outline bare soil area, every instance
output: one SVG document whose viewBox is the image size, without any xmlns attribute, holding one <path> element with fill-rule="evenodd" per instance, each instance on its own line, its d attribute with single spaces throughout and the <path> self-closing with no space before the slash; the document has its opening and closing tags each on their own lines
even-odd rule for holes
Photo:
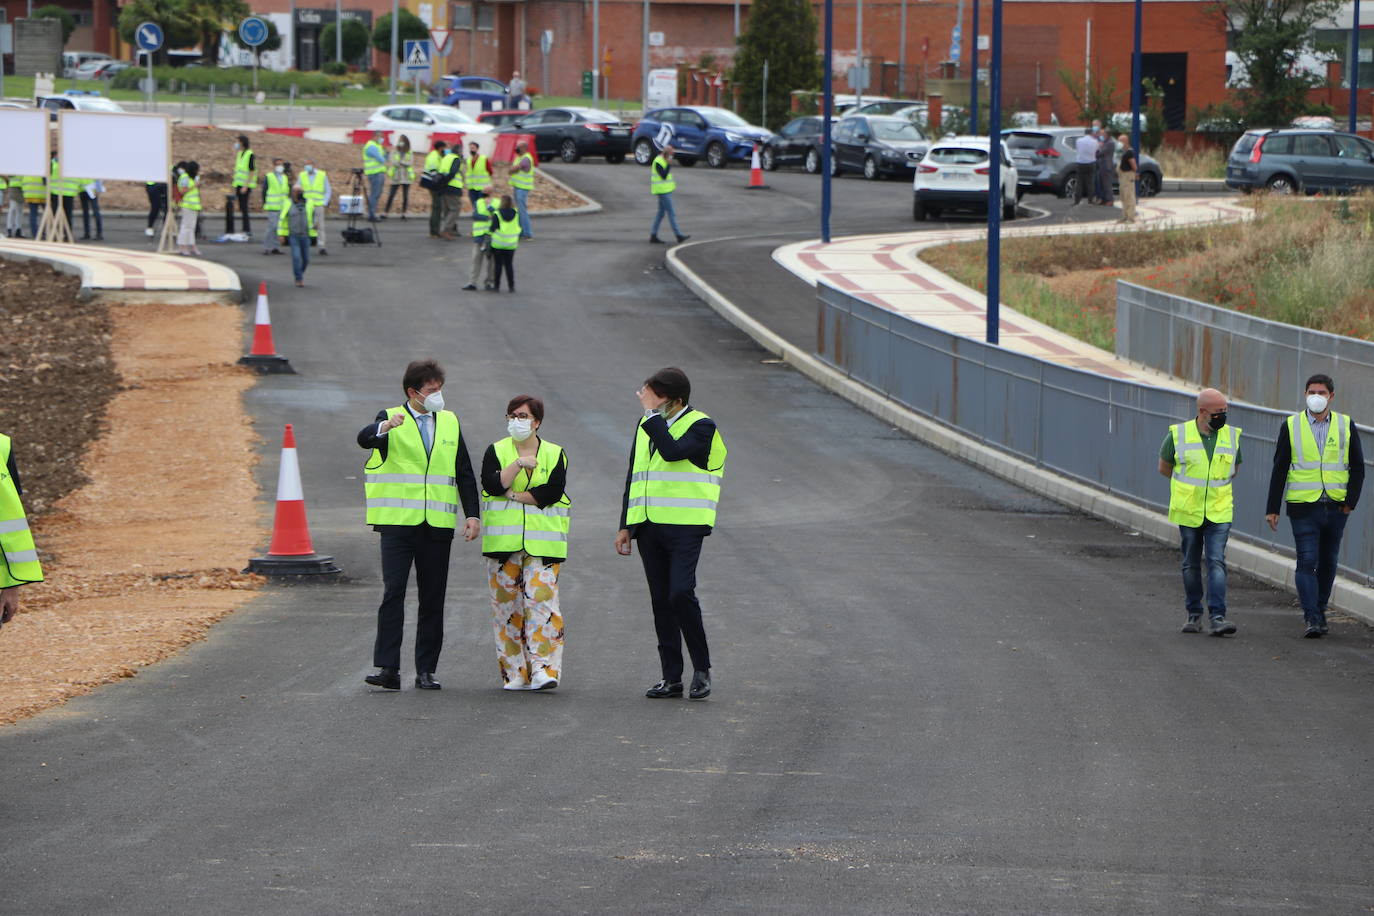
<svg viewBox="0 0 1374 916">
<path fill-rule="evenodd" d="M 0 368 L 7 380 L 0 403 L 0 429 L 13 437 L 47 582 L 21 588 L 21 612 L 0 634 L 0 723 L 12 723 L 160 660 L 203 636 L 210 625 L 243 603 L 262 579 L 238 573 L 261 539 L 253 473 L 255 437 L 240 402 L 255 376 L 236 365 L 242 317 L 234 306 L 95 305 L 76 301 L 77 282 L 49 269 L 0 262 Z"/>
<path fill-rule="evenodd" d="M 231 193 L 233 165 L 233 144 L 238 132 L 219 128 L 174 125 L 172 131 L 172 161 L 196 161 L 200 166 L 202 202 L 208 211 L 222 212 L 226 195 Z M 348 193 L 352 169 L 361 166 L 361 146 L 258 132 L 247 135 L 258 159 L 259 180 L 274 158 L 282 158 L 290 162 L 298 175 L 306 158 L 313 158 L 317 167 L 328 173 L 335 195 Z M 577 207 L 587 203 L 586 199 L 550 181 L 536 179 L 534 191 L 530 194 L 530 210 L 534 212 Z M 101 203 L 103 209 L 133 211 L 148 210 L 145 185 L 135 182 L 110 181 Z M 416 183 L 411 187 L 409 213 L 427 215 L 430 207 L 430 194 Z M 494 164 L 495 183 L 503 183 L 508 171 L 506 165 Z M 415 158 L 417 183 L 424 153 L 418 151 Z M 392 212 L 398 213 L 402 204 L 399 191 Z M 389 191 L 383 191 L 383 205 Z M 260 201 L 260 197 L 254 201 L 254 210 Z"/>
</svg>

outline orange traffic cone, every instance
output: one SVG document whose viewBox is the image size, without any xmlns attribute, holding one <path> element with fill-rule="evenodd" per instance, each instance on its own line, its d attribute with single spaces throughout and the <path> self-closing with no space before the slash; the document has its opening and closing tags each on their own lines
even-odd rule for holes
<svg viewBox="0 0 1374 916">
<path fill-rule="evenodd" d="M 276 354 L 272 333 L 266 283 L 261 281 L 258 295 L 256 311 L 253 343 L 250 353 L 240 358 L 239 364 L 250 366 L 260 373 L 269 374 L 296 374 L 287 358 Z"/>
<path fill-rule="evenodd" d="M 295 440 L 291 424 L 286 424 L 280 463 L 275 517 L 271 542 L 266 556 L 250 559 L 247 571 L 273 576 L 336 576 L 342 572 L 331 557 L 316 554 L 311 541 L 301 483 Z"/>
<path fill-rule="evenodd" d="M 747 190 L 766 189 L 770 189 L 764 182 L 760 158 L 759 144 L 755 143 L 752 150 L 750 179 Z"/>
</svg>

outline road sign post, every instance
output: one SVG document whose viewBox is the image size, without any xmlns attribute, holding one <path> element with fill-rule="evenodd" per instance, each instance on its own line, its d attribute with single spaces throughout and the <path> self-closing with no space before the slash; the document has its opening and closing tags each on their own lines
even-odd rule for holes
<svg viewBox="0 0 1374 916">
<path fill-rule="evenodd" d="M 420 73 L 430 70 L 433 57 L 431 40 L 404 40 L 403 67 L 413 81 L 416 103 L 419 104 L 419 91 Z"/>
<path fill-rule="evenodd" d="M 542 59 L 542 73 L 543 79 L 542 90 L 545 95 L 549 95 L 549 82 L 548 65 L 549 55 L 552 49 L 554 42 L 554 31 L 550 29 L 546 29 L 542 31 L 540 41 L 540 47 Z"/>
<path fill-rule="evenodd" d="M 152 60 L 154 52 L 162 46 L 164 39 L 164 35 L 160 26 L 152 22 L 144 22 L 137 27 L 135 34 L 136 44 L 145 54 L 147 81 L 145 88 L 146 94 L 146 105 L 150 111 L 154 104 L 155 85 Z"/>
<path fill-rule="evenodd" d="M 238 28 L 238 34 L 243 43 L 252 49 L 253 57 L 253 88 L 256 93 L 258 86 L 258 49 L 267 39 L 269 35 L 268 25 L 264 19 L 256 16 L 250 16 L 243 19 Z"/>
</svg>

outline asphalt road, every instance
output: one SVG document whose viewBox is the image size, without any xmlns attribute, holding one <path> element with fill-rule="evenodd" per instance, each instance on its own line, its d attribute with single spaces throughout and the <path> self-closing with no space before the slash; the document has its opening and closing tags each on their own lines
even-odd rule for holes
<svg viewBox="0 0 1374 916">
<path fill-rule="evenodd" d="M 282 423 L 295 423 L 315 545 L 337 557 L 349 577 L 335 586 L 271 587 L 182 655 L 0 734 L 1 911 L 9 913 L 777 912 L 1074 913 L 1356 912 L 1373 903 L 1369 719 L 1374 643 L 1367 628 L 1339 621 L 1330 640 L 1304 642 L 1289 596 L 1233 576 L 1230 593 L 1238 639 L 1179 635 L 1181 595 L 1174 552 L 1027 494 L 914 442 L 782 367 L 683 290 L 645 239 L 652 209 L 642 168 L 589 164 L 555 170 L 607 205 L 594 217 L 540 220 L 516 259 L 519 293 L 457 293 L 470 244 L 429 242 L 422 222 L 384 224 L 384 248 L 332 249 L 294 290 L 285 258 L 262 258 L 252 246 L 205 246 L 242 271 L 246 288 L 269 280 L 277 344 L 301 374 L 263 379 L 246 399 L 263 440 L 264 519 L 269 517 Z M 391 693 L 365 688 L 379 584 L 375 537 L 363 524 L 357 428 L 400 399 L 399 374 L 410 357 L 437 354 L 474 454 L 503 433 L 507 397 L 528 390 L 547 400 L 546 437 L 569 448 L 575 522 L 562 588 L 569 633 L 564 684 L 548 695 L 499 691 L 482 561 L 475 544 L 455 549 L 441 691 Z M 705 548 L 700 589 L 715 657 L 715 693 L 708 702 L 646 701 L 641 691 L 659 675 L 639 560 L 616 557 L 611 546 L 640 380 L 668 363 L 685 367 L 695 381 L 694 403 L 717 418 L 732 449 L 720 526 Z M 810 231 L 815 179 L 781 174 L 768 194 L 743 193 L 744 174 L 697 169 L 683 172 L 678 212 L 695 238 Z M 840 182 L 836 233 L 910 226 L 902 185 Z M 781 272 L 750 246 L 719 250 L 720 269 L 742 275 L 750 262 L 757 297 Z M 782 283 L 776 289 L 809 322 L 806 293 Z M 137 223 L 123 219 L 109 233 L 132 242 Z"/>
</svg>

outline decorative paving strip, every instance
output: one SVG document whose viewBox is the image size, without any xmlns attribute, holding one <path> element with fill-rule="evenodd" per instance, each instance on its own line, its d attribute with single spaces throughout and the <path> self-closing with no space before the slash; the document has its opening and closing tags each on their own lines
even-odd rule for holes
<svg viewBox="0 0 1374 916">
<path fill-rule="evenodd" d="M 204 302 L 209 301 L 239 302 L 242 293 L 239 277 L 234 270 L 210 261 L 139 250 L 87 245 L 61 244 L 18 239 L 0 239 L 0 258 L 23 260 L 41 260 L 55 264 L 59 269 L 80 275 L 83 294 L 127 299 L 129 293 L 151 294 L 138 296 L 143 299 L 154 298 L 158 301 Z"/>
</svg>

